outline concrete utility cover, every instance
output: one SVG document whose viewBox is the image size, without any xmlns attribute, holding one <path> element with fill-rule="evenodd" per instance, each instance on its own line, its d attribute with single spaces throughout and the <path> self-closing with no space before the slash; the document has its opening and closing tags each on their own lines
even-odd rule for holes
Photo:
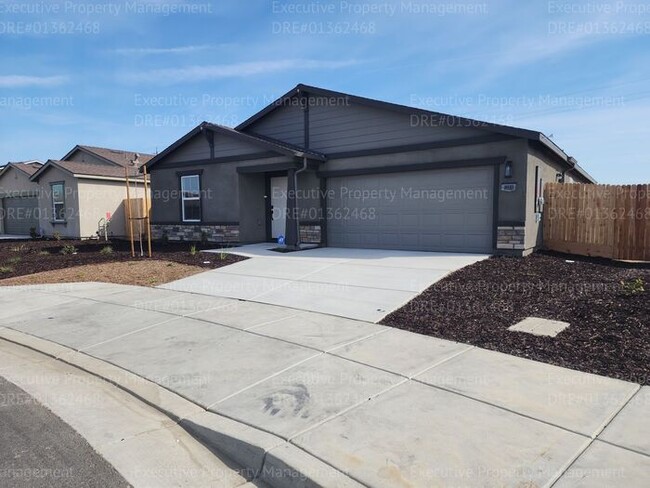
<svg viewBox="0 0 650 488">
<path fill-rule="evenodd" d="M 399 308 L 430 286 L 451 272 L 489 257 L 483 254 L 400 251 L 369 249 L 320 248 L 284 254 L 271 251 L 278 244 L 266 243 L 236 247 L 224 252 L 248 256 L 248 260 L 185 278 L 162 286 L 167 289 L 257 302 L 334 315 L 354 319 L 376 322 L 392 311 Z"/>
<path fill-rule="evenodd" d="M 528 317 L 507 329 L 511 331 L 524 332 L 539 336 L 555 337 L 571 324 L 570 323 L 535 317 Z"/>
</svg>

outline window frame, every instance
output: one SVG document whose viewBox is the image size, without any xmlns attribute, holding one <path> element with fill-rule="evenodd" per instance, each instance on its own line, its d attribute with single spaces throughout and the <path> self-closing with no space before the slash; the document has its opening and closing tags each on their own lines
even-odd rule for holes
<svg viewBox="0 0 650 488">
<path fill-rule="evenodd" d="M 180 182 L 181 204 L 181 218 L 182 222 L 193 223 L 198 223 L 202 221 L 202 210 L 201 187 L 201 177 L 200 173 L 193 173 L 187 174 L 180 175 Z M 198 184 L 198 196 L 194 197 L 186 197 L 185 192 L 183 188 L 183 183 L 184 179 L 188 179 L 191 178 L 197 178 Z M 199 201 L 199 219 L 187 219 L 185 216 L 185 201 Z"/>
<path fill-rule="evenodd" d="M 50 183 L 51 194 L 52 216 L 52 222 L 58 223 L 67 222 L 66 215 L 65 181 L 59 181 Z M 54 187 L 56 186 L 61 186 L 61 194 L 62 196 L 60 201 L 55 201 L 55 196 Z M 56 209 L 58 205 L 62 206 L 63 213 L 63 217 L 59 219 Z"/>
</svg>

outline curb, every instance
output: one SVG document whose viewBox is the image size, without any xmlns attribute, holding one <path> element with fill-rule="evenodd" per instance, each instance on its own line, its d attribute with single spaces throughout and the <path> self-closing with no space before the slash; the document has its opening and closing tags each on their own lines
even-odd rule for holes
<svg viewBox="0 0 650 488">
<path fill-rule="evenodd" d="M 312 488 L 324 486 L 335 486 L 343 488 L 360 488 L 365 487 L 347 475 L 286 440 L 274 435 L 212 412 L 153 382 L 112 364 L 59 344 L 11 329 L 0 327 L 0 339 L 28 348 L 91 374 L 114 385 L 164 414 L 213 452 L 222 454 L 240 465 L 247 478 L 261 481 L 273 488 Z"/>
</svg>

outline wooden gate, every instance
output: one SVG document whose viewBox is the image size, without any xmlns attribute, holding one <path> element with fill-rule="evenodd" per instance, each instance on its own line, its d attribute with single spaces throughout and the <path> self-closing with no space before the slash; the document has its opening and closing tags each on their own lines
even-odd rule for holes
<svg viewBox="0 0 650 488">
<path fill-rule="evenodd" d="M 597 256 L 621 260 L 650 261 L 650 185 L 602 185 L 547 183 L 544 192 L 544 207 L 543 228 L 544 244 L 547 249 L 580 255 Z"/>
</svg>

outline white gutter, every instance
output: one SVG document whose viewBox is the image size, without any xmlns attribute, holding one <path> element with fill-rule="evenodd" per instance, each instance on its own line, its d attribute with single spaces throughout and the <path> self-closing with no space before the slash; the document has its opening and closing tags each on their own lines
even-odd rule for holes
<svg viewBox="0 0 650 488">
<path fill-rule="evenodd" d="M 125 178 L 113 177 L 96 176 L 90 175 L 77 174 L 73 174 L 73 177 L 80 179 L 87 179 L 107 181 L 126 182 Z M 144 180 L 136 178 L 142 178 L 136 176 L 134 181 L 141 184 Z"/>
</svg>

